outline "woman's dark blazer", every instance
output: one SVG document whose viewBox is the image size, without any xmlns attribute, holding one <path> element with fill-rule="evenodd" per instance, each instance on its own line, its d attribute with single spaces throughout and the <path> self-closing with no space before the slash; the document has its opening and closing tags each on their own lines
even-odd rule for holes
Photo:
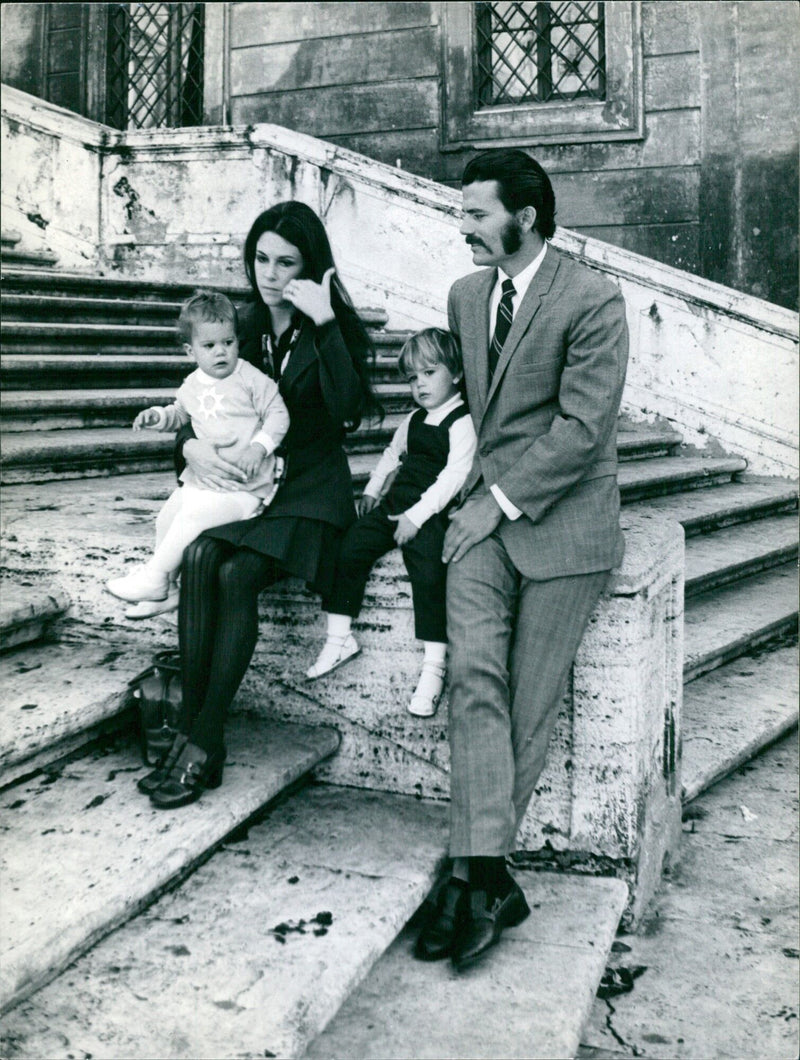
<svg viewBox="0 0 800 1060">
<path fill-rule="evenodd" d="M 279 383 L 279 389 L 289 412 L 290 426 L 283 443 L 287 461 L 286 476 L 273 502 L 257 521 L 289 517 L 304 517 L 329 523 L 340 528 L 348 526 L 355 518 L 352 480 L 346 456 L 342 447 L 348 425 L 355 425 L 360 421 L 363 401 L 362 385 L 338 324 L 334 321 L 318 327 L 308 318 L 303 317 L 299 337 Z M 255 323 L 254 305 L 246 305 L 239 313 L 239 355 L 260 370 L 265 371 L 261 334 Z M 178 437 L 178 449 L 192 432 L 182 432 Z"/>
</svg>

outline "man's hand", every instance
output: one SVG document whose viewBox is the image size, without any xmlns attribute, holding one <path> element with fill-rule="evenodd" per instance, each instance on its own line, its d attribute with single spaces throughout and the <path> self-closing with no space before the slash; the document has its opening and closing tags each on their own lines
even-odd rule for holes
<svg viewBox="0 0 800 1060">
<path fill-rule="evenodd" d="M 392 521 L 397 522 L 397 527 L 394 534 L 394 539 L 398 546 L 402 546 L 411 541 L 417 534 L 419 529 L 404 513 L 397 516 L 389 515 L 388 518 Z"/>
<path fill-rule="evenodd" d="M 330 290 L 332 277 L 336 269 L 332 267 L 325 272 L 320 285 L 309 279 L 295 279 L 288 282 L 283 291 L 283 297 L 302 313 L 307 316 L 318 326 L 336 319 L 332 307 Z"/>
<path fill-rule="evenodd" d="M 238 466 L 219 455 L 219 450 L 234 444 L 235 440 L 215 445 L 197 438 L 188 438 L 184 445 L 183 456 L 188 466 L 192 471 L 201 485 L 207 488 L 226 491 L 240 489 L 242 483 L 246 482 L 247 476 Z"/>
<path fill-rule="evenodd" d="M 447 563 L 461 559 L 469 549 L 489 536 L 499 524 L 503 516 L 502 510 L 489 491 L 475 498 L 468 499 L 462 507 L 453 513 L 449 527 L 445 536 L 442 560 Z"/>
<path fill-rule="evenodd" d="M 265 448 L 257 443 L 251 443 L 248 447 L 241 455 L 238 461 L 238 465 L 245 473 L 248 479 L 254 478 L 259 472 L 266 456 Z"/>
<path fill-rule="evenodd" d="M 357 509 L 358 516 L 363 516 L 367 514 L 377 506 L 379 502 L 378 498 L 373 497 L 364 493 L 358 502 Z"/>
<path fill-rule="evenodd" d="M 135 432 L 146 428 L 159 428 L 162 418 L 161 409 L 158 407 L 151 407 L 138 413 L 133 422 L 132 428 Z"/>
</svg>

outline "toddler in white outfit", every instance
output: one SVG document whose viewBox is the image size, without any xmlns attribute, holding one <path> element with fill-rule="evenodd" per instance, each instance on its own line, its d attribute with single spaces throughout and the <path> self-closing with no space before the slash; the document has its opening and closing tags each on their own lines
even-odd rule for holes
<svg viewBox="0 0 800 1060">
<path fill-rule="evenodd" d="M 236 309 L 227 297 L 219 293 L 198 291 L 182 306 L 177 328 L 186 355 L 199 366 L 179 386 L 174 404 L 164 407 L 151 407 L 137 414 L 132 428 L 174 431 L 190 421 L 197 437 L 224 449 L 224 456 L 249 476 L 240 489 L 227 491 L 210 489 L 198 481 L 188 467 L 181 473 L 181 484 L 170 496 L 156 519 L 156 547 L 152 558 L 127 575 L 107 582 L 108 591 L 125 601 L 142 602 L 128 617 L 142 617 L 177 607 L 177 576 L 184 550 L 203 530 L 256 516 L 272 499 L 277 488 L 275 452 L 289 428 L 289 415 L 274 381 L 245 361 L 239 361 Z"/>
</svg>

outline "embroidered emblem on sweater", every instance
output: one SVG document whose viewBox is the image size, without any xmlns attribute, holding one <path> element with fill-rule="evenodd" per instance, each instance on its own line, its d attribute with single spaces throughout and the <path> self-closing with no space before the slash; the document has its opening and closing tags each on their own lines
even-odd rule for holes
<svg viewBox="0 0 800 1060">
<path fill-rule="evenodd" d="M 217 412 L 224 410 L 224 395 L 218 393 L 213 386 L 209 388 L 206 388 L 198 398 L 199 408 L 199 413 L 206 420 L 218 418 Z"/>
</svg>

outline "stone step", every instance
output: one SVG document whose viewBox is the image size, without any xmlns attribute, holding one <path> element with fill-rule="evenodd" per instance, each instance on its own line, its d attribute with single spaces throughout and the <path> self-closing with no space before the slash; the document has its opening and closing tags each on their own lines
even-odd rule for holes
<svg viewBox="0 0 800 1060">
<path fill-rule="evenodd" d="M 683 493 L 652 497 L 631 504 L 631 511 L 654 511 L 682 522 L 687 539 L 698 534 L 786 512 L 797 511 L 798 505 L 797 484 L 791 481 L 745 475 L 737 481 L 719 485 L 710 490 L 693 490 Z"/>
<path fill-rule="evenodd" d="M 683 738 L 682 778 L 683 800 L 689 802 L 798 724 L 798 682 L 797 645 L 743 656 L 693 681 L 685 687 L 682 720 Z"/>
<path fill-rule="evenodd" d="M 67 354 L 57 353 L 4 354 L 2 360 L 2 378 L 4 392 L 48 389 L 55 390 L 82 388 L 139 388 L 177 386 L 192 369 L 192 364 L 177 347 L 172 353 L 164 350 L 148 353 L 138 349 L 127 350 L 118 346 L 107 353 L 78 351 Z M 371 377 L 377 383 L 393 383 L 398 381 L 396 352 L 381 352 L 380 348 L 371 369 Z"/>
<path fill-rule="evenodd" d="M 798 590 L 797 567 L 794 561 L 751 576 L 732 584 L 687 599 L 684 620 L 684 682 L 688 682 L 738 657 L 797 629 L 798 611 Z"/>
<path fill-rule="evenodd" d="M 3 248 L 16 246 L 21 240 L 21 233 L 14 229 L 8 229 L 4 228 L 0 233 L 0 245 Z"/>
<path fill-rule="evenodd" d="M 625 899 L 625 888 L 618 880 L 542 872 L 516 872 L 531 909 L 531 916 L 516 928 L 505 931 L 500 945 L 472 971 L 455 975 L 448 961 L 430 965 L 415 961 L 410 955 L 420 918 L 412 922 L 343 1005 L 335 1018 L 304 1054 L 307 1060 L 403 1058 L 468 1057 L 472 1058 L 521 1057 L 574 1058 L 605 967 Z"/>
<path fill-rule="evenodd" d="M 19 431 L 4 433 L 0 462 L 4 485 L 42 482 L 65 478 L 133 473 L 167 469 L 172 466 L 173 435 L 145 431 L 135 433 L 123 427 Z M 706 485 L 744 465 L 743 461 L 677 457 L 671 458 L 656 457 L 649 461 L 626 462 L 621 465 L 619 479 L 624 500 L 632 492 L 639 498 L 649 487 L 661 491 L 668 487 L 670 474 L 680 484 L 700 482 Z M 386 445 L 401 416 L 391 413 L 379 424 L 367 424 L 348 437 L 347 448 L 352 457 L 365 453 L 366 460 L 351 465 L 357 483 L 363 483 L 374 465 L 376 451 Z M 623 437 L 640 451 L 646 447 L 646 430 L 642 439 L 629 433 Z M 640 467 L 653 465 L 654 470 L 649 474 Z M 687 471 L 685 464 L 693 465 Z"/>
<path fill-rule="evenodd" d="M 223 786 L 207 793 L 196 807 L 169 812 L 156 810 L 135 788 L 135 781 L 147 771 L 132 744 L 94 754 L 6 789 L 0 802 L 4 819 L 2 882 L 4 926 L 0 967 L 0 1007 L 5 1010 L 38 988 L 106 934 L 127 921 L 191 871 L 278 794 L 336 750 L 340 738 L 332 729 L 268 723 L 248 715 L 235 715 L 227 726 L 228 758 Z"/>
<path fill-rule="evenodd" d="M 183 352 L 173 323 L 167 326 L 136 324 L 58 323 L 8 322 L 0 325 L 0 337 L 5 355 L 67 356 L 71 358 L 87 356 L 130 356 L 135 354 L 157 356 L 171 350 L 183 357 Z M 408 332 L 382 331 L 370 334 L 375 350 L 384 353 L 399 350 L 408 336 Z"/>
<path fill-rule="evenodd" d="M 742 457 L 692 457 L 684 456 L 659 457 L 649 460 L 632 462 L 619 467 L 619 483 L 623 501 L 627 503 L 634 501 L 708 487 L 730 482 L 733 475 L 745 470 L 747 463 Z"/>
<path fill-rule="evenodd" d="M 41 640 L 56 620 L 66 613 L 70 605 L 69 596 L 57 590 L 46 592 L 34 587 L 5 582 L 0 589 L 0 651 L 6 652 L 10 649 Z M 0 769 L 3 762 L 0 757 Z"/>
<path fill-rule="evenodd" d="M 58 256 L 53 252 L 47 249 L 40 249 L 36 250 L 23 248 L 17 245 L 3 245 L 0 255 L 4 269 L 8 265 L 15 267 L 21 272 L 27 269 L 38 272 L 43 267 L 54 266 L 58 261 Z"/>
<path fill-rule="evenodd" d="M 796 559 L 798 552 L 798 522 L 796 514 L 790 513 L 730 527 L 712 533 L 691 537 L 686 543 L 686 570 L 685 597 L 693 596 L 761 571 Z"/>
<path fill-rule="evenodd" d="M 37 321 L 41 323 L 52 321 L 79 323 L 104 323 L 109 322 L 139 325 L 167 322 L 174 327 L 181 307 L 181 301 L 128 298 L 72 296 L 34 293 L 25 293 L 3 290 L 0 294 L 0 306 L 5 321 Z"/>
<path fill-rule="evenodd" d="M 5 1034 L 19 1057 L 80 1055 L 229 1057 L 246 1056 L 300 1057 L 377 960 L 427 892 L 444 849 L 445 806 L 402 797 L 327 787 L 305 789 L 277 807 L 238 842 L 229 843 L 175 892 L 98 945 L 75 966 L 7 1017 Z M 404 1030 L 418 1047 L 431 1033 L 430 1052 L 322 1052 L 314 1045 L 310 1055 L 573 1056 L 626 900 L 626 887 L 616 880 L 519 873 L 533 912 L 474 973 L 456 977 L 444 966 L 421 965 L 395 948 L 402 977 L 411 977 L 408 990 L 390 990 L 390 996 L 410 1014 Z M 505 1037 L 491 1041 L 505 1014 Z M 432 1017 L 435 997 L 448 1001 Z M 381 960 L 369 980 L 386 967 Z M 451 1008 L 459 1018 L 442 1019 Z M 539 971 L 529 975 L 532 960 Z"/>
<path fill-rule="evenodd" d="M 617 449 L 620 460 L 633 460 L 642 457 L 652 458 L 662 456 L 668 457 L 675 454 L 682 441 L 682 436 L 671 428 L 655 425 L 639 424 L 631 425 L 621 415 L 618 429 L 617 442 Z"/>
<path fill-rule="evenodd" d="M 128 681 L 148 666 L 151 657 L 141 646 L 112 649 L 108 643 L 78 643 L 60 642 L 32 647 L 0 656 L 0 686 L 3 690 L 3 724 L 0 730 L 0 786 L 6 786 L 86 744 L 100 732 L 120 722 L 126 708 L 125 692 Z"/>
<path fill-rule="evenodd" d="M 168 405 L 174 400 L 175 387 L 132 388 L 120 388 L 57 390 L 30 390 L 6 392 L 3 397 L 3 431 L 14 433 L 37 431 L 129 426 L 138 411 L 152 405 Z M 393 383 L 380 383 L 374 387 L 388 415 L 411 411 L 413 405 L 407 386 L 400 381 Z"/>
<path fill-rule="evenodd" d="M 108 475 L 136 471 L 163 470 L 173 466 L 174 434 L 149 431 L 133 431 L 128 427 L 109 427 L 4 433 L 0 462 L 4 485 L 25 481 L 46 481 L 61 477 L 74 477 L 83 473 Z M 345 447 L 349 453 L 367 452 L 374 464 L 374 453 L 386 445 L 403 417 L 399 414 L 389 414 L 379 423 L 369 421 L 347 436 Z"/>
<path fill-rule="evenodd" d="M 181 303 L 203 284 L 199 278 L 196 282 L 167 283 L 136 278 L 104 277 L 93 274 L 74 273 L 6 267 L 5 254 L 0 280 L 5 295 L 24 293 L 37 298 L 55 298 L 68 300 L 75 304 L 84 303 L 84 308 L 91 309 L 86 303 L 95 303 L 109 298 L 124 303 L 169 303 L 176 313 Z M 383 328 L 389 318 L 383 308 L 359 307 L 359 315 L 368 327 Z M 213 289 L 225 293 L 237 304 L 244 303 L 250 296 L 250 289 L 247 285 L 215 283 Z"/>
</svg>

